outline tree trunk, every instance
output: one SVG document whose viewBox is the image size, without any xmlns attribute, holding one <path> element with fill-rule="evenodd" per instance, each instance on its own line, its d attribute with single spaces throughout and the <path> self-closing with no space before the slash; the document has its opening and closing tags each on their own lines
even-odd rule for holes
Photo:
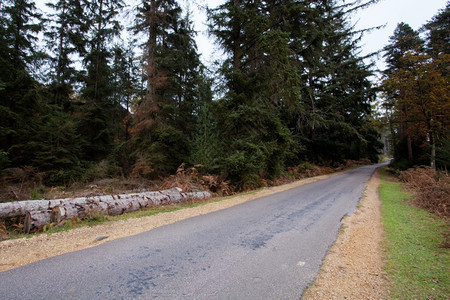
<svg viewBox="0 0 450 300">
<path fill-rule="evenodd" d="M 51 223 L 58 224 L 65 220 L 69 220 L 75 217 L 80 219 L 92 217 L 92 213 L 97 212 L 112 216 L 134 211 L 153 205 L 155 206 L 186 201 L 190 199 L 205 199 L 211 197 L 210 192 L 201 192 L 181 193 L 181 189 L 176 188 L 166 190 L 140 193 L 116 195 L 110 195 L 90 197 L 83 197 L 68 199 L 46 200 L 33 200 L 5 203 L 0 203 L 0 218 L 12 217 L 25 215 L 24 231 L 28 233 L 33 230 L 38 230 L 42 229 L 44 225 Z"/>
<path fill-rule="evenodd" d="M 430 159 L 431 163 L 431 167 L 435 170 L 436 170 L 436 144 L 435 144 L 433 132 L 430 132 L 430 137 L 431 151 L 431 155 Z"/>
<path fill-rule="evenodd" d="M 49 200 L 30 200 L 4 203 L 0 203 L 0 218 L 14 217 L 19 216 L 24 216 L 27 212 L 32 211 L 39 211 L 50 210 L 54 207 L 63 203 L 69 201 L 73 203 L 81 203 L 85 202 L 89 199 L 94 199 L 104 201 L 108 201 L 113 200 L 113 196 L 109 195 L 104 196 L 84 197 L 63 199 Z"/>
<path fill-rule="evenodd" d="M 407 143 L 408 155 L 408 159 L 411 164 L 413 161 L 413 155 L 412 144 L 411 137 L 408 133 L 407 136 Z"/>
<path fill-rule="evenodd" d="M 211 193 L 207 192 L 181 193 L 179 188 L 175 188 L 166 190 L 129 194 L 96 196 L 90 197 L 85 197 L 50 200 L 30 200 L 4 203 L 0 203 L 0 218 L 23 216 L 28 212 L 35 211 L 50 211 L 55 207 L 59 206 L 66 207 L 69 205 L 73 207 L 79 207 L 80 210 L 83 208 L 91 210 L 95 208 L 99 211 L 103 211 L 106 214 L 115 215 L 129 209 L 124 209 L 125 205 L 130 205 L 132 210 L 135 206 L 138 209 L 143 206 L 154 205 L 161 205 L 180 202 L 191 198 L 202 199 L 211 197 Z M 82 215 L 81 211 L 78 215 Z"/>
<path fill-rule="evenodd" d="M 26 213 L 24 225 L 24 229 L 25 233 L 29 233 L 33 230 L 41 230 L 45 225 L 50 223 L 50 219 L 51 211 L 49 210 L 45 210 L 41 211 L 31 211 Z"/>
</svg>

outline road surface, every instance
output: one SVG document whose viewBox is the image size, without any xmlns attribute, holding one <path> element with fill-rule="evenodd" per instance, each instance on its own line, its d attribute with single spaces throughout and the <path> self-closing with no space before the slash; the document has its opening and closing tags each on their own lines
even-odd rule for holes
<svg viewBox="0 0 450 300">
<path fill-rule="evenodd" d="M 360 167 L 349 172 L 273 195 L 261 198 L 226 209 L 182 221 L 133 236 L 116 240 L 91 248 L 58 256 L 0 273 L 0 299 L 244 299 L 299 299 L 307 286 L 313 281 L 319 270 L 323 257 L 336 238 L 344 216 L 353 212 L 366 187 L 366 183 L 378 165 Z"/>
</svg>

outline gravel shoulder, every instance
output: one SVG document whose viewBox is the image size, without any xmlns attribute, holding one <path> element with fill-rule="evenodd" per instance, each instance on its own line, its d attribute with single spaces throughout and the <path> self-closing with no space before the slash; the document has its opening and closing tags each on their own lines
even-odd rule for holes
<svg viewBox="0 0 450 300">
<path fill-rule="evenodd" d="M 387 299 L 386 282 L 383 266 L 382 252 L 380 246 L 382 239 L 382 231 L 380 211 L 380 202 L 378 196 L 379 175 L 378 170 L 369 182 L 365 194 L 358 207 L 357 212 L 343 219 L 343 226 L 337 240 L 330 250 L 325 258 L 320 272 L 316 280 L 303 296 L 304 299 Z M 144 217 L 105 223 L 89 227 L 82 227 L 56 233 L 35 235 L 31 237 L 4 241 L 0 242 L 0 272 L 11 269 L 50 257 L 95 246 L 116 239 L 137 234 L 182 220 L 226 208 L 269 195 L 340 174 L 341 173 L 319 176 L 276 187 L 266 188 L 248 195 L 240 195 L 217 202 L 213 202 L 196 207 Z"/>
<path fill-rule="evenodd" d="M 359 204 L 355 213 L 344 218 L 342 228 L 336 241 L 324 259 L 321 269 L 314 283 L 304 293 L 302 299 L 389 299 L 387 278 L 383 269 L 384 263 L 381 245 L 383 238 L 383 230 L 380 211 L 381 203 L 379 198 L 378 189 L 380 182 L 380 174 L 378 168 L 369 182 L 364 195 Z"/>
</svg>

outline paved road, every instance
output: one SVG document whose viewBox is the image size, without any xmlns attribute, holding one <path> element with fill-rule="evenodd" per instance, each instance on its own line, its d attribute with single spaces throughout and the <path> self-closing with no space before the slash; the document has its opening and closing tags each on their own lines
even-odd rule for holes
<svg viewBox="0 0 450 300">
<path fill-rule="evenodd" d="M 298 299 L 317 274 L 323 257 L 336 238 L 341 219 L 347 214 L 352 213 L 365 188 L 367 181 L 377 166 L 365 166 L 340 175 L 209 214 L 196 217 L 130 237 L 117 240 L 95 247 L 51 258 L 5 272 L 0 273 L 0 299 L 150 299 L 154 298 L 173 299 Z"/>
</svg>

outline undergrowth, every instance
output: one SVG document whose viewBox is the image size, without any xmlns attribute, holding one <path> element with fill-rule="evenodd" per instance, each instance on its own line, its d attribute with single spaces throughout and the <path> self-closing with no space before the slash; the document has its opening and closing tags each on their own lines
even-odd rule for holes
<svg viewBox="0 0 450 300">
<path fill-rule="evenodd" d="M 8 177 L 6 182 L 20 183 L 19 192 L 14 192 L 14 198 L 7 200 L 43 199 L 41 198 L 52 199 L 97 196 L 106 194 L 123 193 L 127 187 L 144 187 L 134 180 L 103 179 L 87 186 L 80 187 L 71 191 L 67 187 L 60 186 L 51 188 L 42 186 L 36 178 L 32 168 L 21 170 L 17 169 Z M 168 189 L 179 186 L 184 192 L 207 190 L 220 197 L 232 195 L 238 192 L 223 175 L 214 175 L 202 174 L 199 170 L 202 166 L 196 166 L 187 168 L 185 164 L 181 164 L 175 174 L 161 179 L 157 187 L 153 186 L 152 190 Z M 368 161 L 353 161 L 349 160 L 341 164 L 337 164 L 332 167 L 321 167 L 305 162 L 290 168 L 279 178 L 275 180 L 261 180 L 263 186 L 276 186 L 304 178 L 327 174 L 357 165 L 369 163 Z M 73 227 L 96 224 L 115 219 L 116 217 L 101 215 L 89 216 L 83 220 L 70 220 L 62 224 L 45 226 L 41 231 L 48 232 L 56 232 L 73 228 Z M 23 229 L 23 217 L 0 219 L 0 240 L 21 236 Z M 173 209 L 180 209 L 190 205 L 200 205 L 196 203 L 180 204 L 175 205 L 171 208 L 166 207 L 149 208 L 132 215 L 140 215 L 145 216 Z M 31 187 L 27 196 L 25 186 Z M 15 191 L 11 187 L 9 191 Z"/>
<path fill-rule="evenodd" d="M 450 218 L 450 177 L 445 173 L 440 173 L 429 167 L 423 167 L 421 168 L 413 168 L 400 172 L 400 179 L 407 184 L 407 187 L 411 189 L 415 195 L 414 203 L 418 206 L 427 210 L 435 214 L 440 217 L 446 218 Z"/>
</svg>

